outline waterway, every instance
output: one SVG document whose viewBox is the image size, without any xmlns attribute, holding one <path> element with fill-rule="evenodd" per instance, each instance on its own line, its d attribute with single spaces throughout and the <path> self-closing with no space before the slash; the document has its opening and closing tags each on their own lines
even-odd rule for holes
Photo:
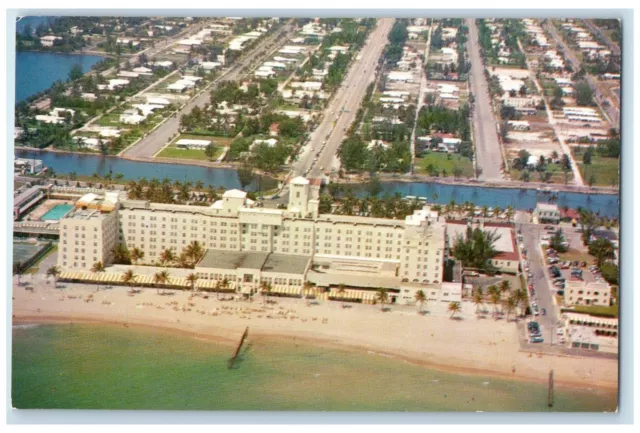
<svg viewBox="0 0 640 433">
<path fill-rule="evenodd" d="M 199 180 L 205 184 L 228 189 L 241 187 L 236 171 L 228 168 L 211 168 L 195 166 L 140 162 L 111 157 L 89 155 L 17 150 L 16 157 L 42 159 L 46 167 L 51 167 L 58 174 L 74 172 L 79 175 L 90 176 L 94 173 L 105 174 L 109 172 L 122 174 L 125 179 L 153 178 L 195 182 Z M 413 182 L 384 182 L 383 187 L 383 194 L 392 194 L 399 193 L 403 196 L 425 197 L 432 203 L 448 204 L 453 199 L 457 204 L 469 201 L 479 206 L 502 207 L 512 206 L 515 210 L 530 210 L 535 208 L 537 202 L 548 202 L 549 195 L 525 189 L 491 188 L 486 187 Z M 572 192 L 557 192 L 557 203 L 559 207 L 566 206 L 573 209 L 581 207 L 597 212 L 602 216 L 619 218 L 619 204 L 617 196 L 606 194 L 584 194 Z M 254 182 L 250 189 L 258 189 Z M 360 191 L 361 196 L 367 193 Z"/>
</svg>

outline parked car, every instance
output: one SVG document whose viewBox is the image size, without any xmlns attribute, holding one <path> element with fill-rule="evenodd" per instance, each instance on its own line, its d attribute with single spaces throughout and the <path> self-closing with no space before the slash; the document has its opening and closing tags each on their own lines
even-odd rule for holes
<svg viewBox="0 0 640 433">
<path fill-rule="evenodd" d="M 541 337 L 534 337 L 530 339 L 531 344 L 532 343 L 540 343 L 544 342 L 544 339 Z"/>
</svg>

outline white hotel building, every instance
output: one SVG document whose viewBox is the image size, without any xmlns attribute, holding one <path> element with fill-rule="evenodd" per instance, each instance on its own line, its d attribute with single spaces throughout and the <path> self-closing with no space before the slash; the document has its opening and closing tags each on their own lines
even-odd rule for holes
<svg viewBox="0 0 640 433">
<path fill-rule="evenodd" d="M 226 278 L 244 291 L 258 288 L 262 280 L 277 286 L 301 287 L 305 281 L 327 288 L 344 284 L 352 287 L 393 289 L 398 302 L 413 300 L 416 290 L 423 289 L 431 299 L 442 288 L 445 245 L 445 221 L 427 206 L 402 220 L 397 220 L 327 214 L 318 214 L 318 188 L 301 176 L 291 181 L 288 209 L 269 209 L 255 206 L 243 191 L 231 190 L 209 207 L 152 203 L 148 201 L 118 200 L 116 193 L 109 193 L 105 199 L 94 196 L 81 199 L 74 210 L 60 221 L 61 250 L 57 262 L 63 271 L 88 271 L 97 260 L 109 265 L 116 244 L 120 243 L 130 249 L 137 247 L 144 252 L 143 264 L 157 264 L 163 249 L 168 248 L 178 254 L 192 241 L 199 241 L 207 251 L 194 270 L 202 280 L 220 280 Z"/>
</svg>

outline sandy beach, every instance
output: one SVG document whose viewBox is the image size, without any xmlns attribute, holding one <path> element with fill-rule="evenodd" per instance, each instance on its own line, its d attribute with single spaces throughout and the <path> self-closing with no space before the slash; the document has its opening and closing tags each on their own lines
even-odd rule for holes
<svg viewBox="0 0 640 433">
<path fill-rule="evenodd" d="M 618 387 L 618 363 L 616 359 L 586 358 L 533 354 L 520 351 L 516 323 L 488 318 L 480 319 L 474 315 L 475 306 L 464 301 L 460 320 L 450 319 L 445 305 L 427 305 L 428 314 L 419 315 L 415 306 L 391 306 L 390 311 L 381 312 L 379 306 L 356 304 L 344 309 L 340 302 L 324 302 L 308 306 L 306 300 L 270 297 L 276 303 L 264 304 L 262 297 L 256 296 L 253 301 L 217 300 L 217 294 L 197 294 L 180 291 L 166 291 L 165 296 L 150 288 L 132 296 L 126 287 L 115 286 L 109 289 L 88 285 L 61 283 L 57 289 L 40 274 L 22 281 L 32 283 L 36 290 L 29 291 L 13 282 L 13 324 L 34 323 L 98 322 L 128 326 L 148 326 L 190 334 L 194 337 L 213 339 L 231 345 L 236 344 L 246 326 L 250 327 L 250 339 L 265 336 L 310 341 L 317 345 L 338 346 L 381 353 L 433 368 L 456 373 L 483 374 L 528 381 L 547 382 L 550 367 L 554 369 L 556 383 L 567 386 L 604 388 L 614 390 Z"/>
</svg>

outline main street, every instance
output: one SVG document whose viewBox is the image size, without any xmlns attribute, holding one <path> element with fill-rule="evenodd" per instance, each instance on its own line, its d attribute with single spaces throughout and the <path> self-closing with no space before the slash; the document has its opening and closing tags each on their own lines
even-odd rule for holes
<svg viewBox="0 0 640 433">
<path fill-rule="evenodd" d="M 278 35 L 289 34 L 294 30 L 294 25 L 290 22 L 264 40 L 231 66 L 229 70 L 214 81 L 211 86 L 199 92 L 197 96 L 189 101 L 182 109 L 171 117 L 165 120 L 162 124 L 133 146 L 126 149 L 121 153 L 122 156 L 131 157 L 142 159 L 150 158 L 162 148 L 174 136 L 179 132 L 180 124 L 181 115 L 191 112 L 192 109 L 197 106 L 201 108 L 210 101 L 210 89 L 222 81 L 230 81 L 238 79 L 245 71 L 247 67 L 257 59 L 259 62 L 270 55 L 272 51 L 285 41 L 286 38 L 278 39 Z"/>
<path fill-rule="evenodd" d="M 365 95 L 368 85 L 374 81 L 376 68 L 378 61 L 387 42 L 387 37 L 395 20 L 391 18 L 383 18 L 378 21 L 357 58 L 351 66 L 341 86 L 336 92 L 325 111 L 320 125 L 313 131 L 309 140 L 293 167 L 293 176 L 305 175 L 310 178 L 320 178 L 324 172 L 338 167 L 336 155 L 340 145 L 345 137 L 346 133 L 353 121 Z"/>
<path fill-rule="evenodd" d="M 467 49 L 471 63 L 471 71 L 469 79 L 470 90 L 474 98 L 472 113 L 476 159 L 480 171 L 479 180 L 496 181 L 502 180 L 501 166 L 503 161 L 501 149 L 498 137 L 496 120 L 492 108 L 489 91 L 484 70 L 484 64 L 481 57 L 477 28 L 474 19 L 467 19 L 466 22 L 469 29 L 469 35 L 467 43 Z"/>
<path fill-rule="evenodd" d="M 613 128 L 620 129 L 620 111 L 618 106 L 600 90 L 596 79 L 589 74 L 585 74 L 585 79 L 594 92 L 594 99 Z M 554 25 L 548 21 L 544 26 L 544 27 L 552 36 L 564 52 L 565 57 L 571 62 L 574 71 L 579 71 L 582 65 L 576 56 L 564 41 Z"/>
</svg>

